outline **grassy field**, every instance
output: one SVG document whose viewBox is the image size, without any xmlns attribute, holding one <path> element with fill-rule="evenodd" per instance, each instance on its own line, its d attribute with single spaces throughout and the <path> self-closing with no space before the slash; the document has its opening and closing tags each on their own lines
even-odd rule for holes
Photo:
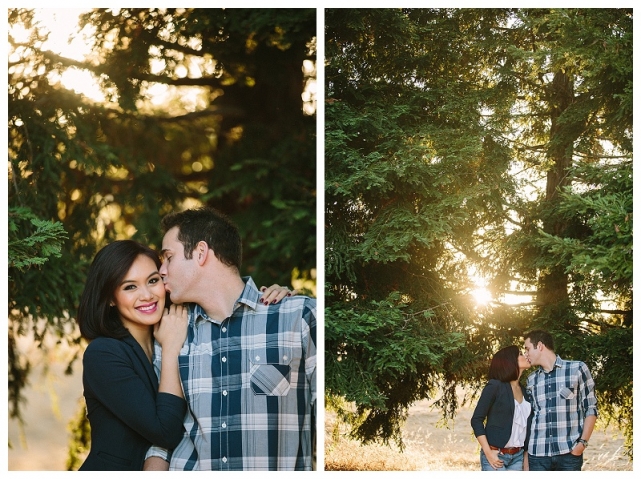
<svg viewBox="0 0 641 479">
<path fill-rule="evenodd" d="M 334 438 L 332 432 L 335 428 L 336 418 L 333 413 L 326 411 L 325 418 L 325 471 L 479 471 L 479 446 L 473 435 L 470 422 L 474 406 L 460 406 L 455 420 L 447 428 L 439 426 L 440 412 L 432 408 L 432 401 L 421 401 L 411 408 L 407 422 L 404 427 L 405 451 L 401 453 L 395 449 L 380 445 L 362 445 L 346 438 L 346 428 L 340 425 L 338 439 Z M 619 430 L 610 427 L 604 430 L 599 423 L 591 438 L 589 447 L 584 455 L 583 471 L 633 471 L 633 463 L 624 453 L 624 439 Z"/>
</svg>

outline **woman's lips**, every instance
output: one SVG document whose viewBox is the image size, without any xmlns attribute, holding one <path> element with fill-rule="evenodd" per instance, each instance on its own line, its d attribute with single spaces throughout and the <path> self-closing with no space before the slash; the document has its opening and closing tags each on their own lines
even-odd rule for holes
<svg viewBox="0 0 641 479">
<path fill-rule="evenodd" d="M 141 312 L 147 314 L 155 312 L 157 309 L 157 302 L 156 302 L 137 307 L 136 309 Z"/>
</svg>

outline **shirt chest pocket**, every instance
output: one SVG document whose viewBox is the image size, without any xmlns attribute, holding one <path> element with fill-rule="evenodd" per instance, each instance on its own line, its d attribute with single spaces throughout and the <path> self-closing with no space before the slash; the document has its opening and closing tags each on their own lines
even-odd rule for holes
<svg viewBox="0 0 641 479">
<path fill-rule="evenodd" d="M 278 355 L 267 355 L 265 349 L 252 351 L 250 358 L 250 376 L 251 388 L 254 394 L 258 395 L 277 396 L 284 396 L 288 394 L 290 390 L 292 353 L 290 348 L 278 348 Z"/>
<path fill-rule="evenodd" d="M 559 392 L 560 397 L 563 399 L 568 400 L 572 400 L 576 398 L 575 390 L 576 388 L 572 385 L 565 385 L 567 386 L 561 388 Z"/>
</svg>

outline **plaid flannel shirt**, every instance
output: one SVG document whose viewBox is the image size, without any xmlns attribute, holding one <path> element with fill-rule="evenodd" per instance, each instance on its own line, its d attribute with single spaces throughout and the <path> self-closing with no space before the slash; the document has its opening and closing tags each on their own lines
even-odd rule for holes
<svg viewBox="0 0 641 479">
<path fill-rule="evenodd" d="M 553 368 L 548 374 L 540 367 L 528 376 L 526 390 L 533 412 L 529 442 L 528 453 L 535 456 L 551 456 L 569 453 L 582 433 L 585 418 L 590 415 L 597 415 L 597 401 L 595 393 L 595 384 L 588 368 L 584 362 L 562 360 L 558 355 Z"/>
<path fill-rule="evenodd" d="M 265 305 L 259 303 L 260 292 L 251 278 L 243 278 L 246 284 L 231 316 L 219 323 L 209 318 L 199 305 L 189 305 L 189 323 L 187 340 L 179 356 L 180 375 L 188 407 L 184 423 L 185 433 L 182 441 L 171 453 L 170 470 L 312 470 L 312 435 L 315 430 L 313 410 L 316 400 L 316 300 L 305 296 L 288 297 L 277 304 Z M 146 455 L 168 458 L 169 452 L 153 446 Z M 156 344 L 154 364 L 158 373 L 161 359 L 160 349 Z"/>
</svg>

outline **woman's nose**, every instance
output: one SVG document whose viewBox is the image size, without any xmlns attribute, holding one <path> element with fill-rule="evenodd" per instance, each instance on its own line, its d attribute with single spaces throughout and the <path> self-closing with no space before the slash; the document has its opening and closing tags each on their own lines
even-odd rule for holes
<svg viewBox="0 0 641 479">
<path fill-rule="evenodd" d="M 154 292 L 147 286 L 148 287 L 141 288 L 141 298 L 147 299 L 152 298 L 155 296 Z"/>
</svg>

